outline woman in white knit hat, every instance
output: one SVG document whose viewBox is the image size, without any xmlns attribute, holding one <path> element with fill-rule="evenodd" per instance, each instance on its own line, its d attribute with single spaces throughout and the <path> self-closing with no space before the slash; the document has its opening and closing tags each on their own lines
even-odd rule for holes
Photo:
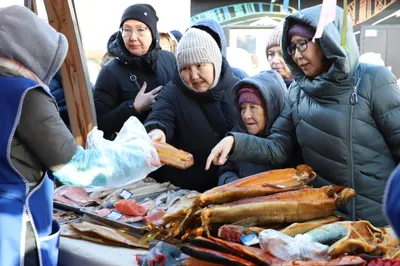
<svg viewBox="0 0 400 266">
<path fill-rule="evenodd" d="M 283 25 L 275 27 L 274 29 L 268 38 L 266 46 L 266 53 L 267 59 L 272 69 L 277 71 L 281 75 L 284 80 L 287 87 L 292 83 L 294 79 L 292 74 L 286 63 L 282 57 L 281 44 Z"/>
<path fill-rule="evenodd" d="M 152 176 L 161 181 L 168 181 L 182 188 L 204 191 L 217 185 L 217 167 L 205 172 L 204 167 L 209 151 L 225 136 L 226 132 L 234 127 L 235 120 L 239 117 L 234 108 L 231 94 L 233 86 L 239 80 L 234 77 L 227 61 L 223 59 L 216 41 L 207 33 L 199 29 L 191 28 L 184 35 L 178 45 L 177 60 L 178 70 L 174 78 L 159 95 L 151 113 L 145 122 L 145 126 L 153 140 L 165 141 L 180 149 L 193 153 L 195 164 L 187 170 L 181 170 L 170 167 L 164 166 Z"/>
</svg>

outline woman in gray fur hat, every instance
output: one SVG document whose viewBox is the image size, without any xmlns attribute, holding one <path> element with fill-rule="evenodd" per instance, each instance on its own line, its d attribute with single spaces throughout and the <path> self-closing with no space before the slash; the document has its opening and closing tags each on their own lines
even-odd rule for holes
<svg viewBox="0 0 400 266">
<path fill-rule="evenodd" d="M 237 116 L 233 104 L 231 94 L 233 86 L 239 80 L 233 76 L 229 63 L 222 56 L 215 40 L 207 32 L 192 27 L 184 35 L 178 45 L 177 60 L 178 70 L 172 82 L 167 85 L 159 95 L 158 99 L 145 123 L 145 126 L 153 140 L 165 141 L 180 149 L 184 150 L 193 154 L 195 162 L 191 168 L 182 171 L 165 165 L 157 172 L 151 175 L 161 181 L 168 181 L 182 188 L 204 191 L 217 185 L 218 179 L 217 175 L 218 167 L 213 167 L 208 173 L 203 169 L 209 150 L 221 140 L 228 130 L 232 129 Z"/>
</svg>

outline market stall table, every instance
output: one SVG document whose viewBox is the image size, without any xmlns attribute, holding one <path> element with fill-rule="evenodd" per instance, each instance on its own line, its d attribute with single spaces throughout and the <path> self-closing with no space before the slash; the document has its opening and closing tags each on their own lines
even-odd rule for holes
<svg viewBox="0 0 400 266">
<path fill-rule="evenodd" d="M 60 242 L 60 247 L 58 263 L 59 266 L 81 265 L 92 266 L 111 266 L 134 265 L 138 265 L 136 261 L 136 254 L 147 254 L 148 250 L 122 247 L 123 246 L 109 246 L 84 240 L 64 237 L 61 237 Z"/>
</svg>

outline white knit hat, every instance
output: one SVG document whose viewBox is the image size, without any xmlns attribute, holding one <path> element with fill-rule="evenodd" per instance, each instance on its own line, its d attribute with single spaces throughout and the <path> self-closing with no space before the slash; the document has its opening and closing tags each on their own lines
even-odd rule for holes
<svg viewBox="0 0 400 266">
<path fill-rule="evenodd" d="M 183 36 L 178 45 L 177 58 L 178 69 L 179 71 L 184 67 L 196 64 L 205 63 L 211 63 L 214 65 L 215 73 L 214 81 L 210 89 L 216 86 L 219 80 L 220 74 L 221 73 L 222 57 L 219 47 L 215 40 L 206 32 L 202 30 L 194 28 L 190 28 Z"/>
<path fill-rule="evenodd" d="M 273 29 L 267 40 L 266 48 L 266 52 L 268 56 L 268 51 L 271 47 L 276 46 L 280 46 L 282 37 L 283 25 L 282 23 L 281 25 L 280 25 Z"/>
</svg>

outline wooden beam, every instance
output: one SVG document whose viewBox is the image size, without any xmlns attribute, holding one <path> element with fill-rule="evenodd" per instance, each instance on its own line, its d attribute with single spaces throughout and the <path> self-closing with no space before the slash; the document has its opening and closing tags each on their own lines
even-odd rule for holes
<svg viewBox="0 0 400 266">
<path fill-rule="evenodd" d="M 68 109 L 69 116 L 73 134 L 78 144 L 85 147 L 87 135 L 96 124 L 96 117 L 91 86 L 88 73 L 85 54 L 81 41 L 80 32 L 73 0 L 44 0 L 46 10 L 49 23 L 58 31 L 62 33 L 67 37 L 69 45 L 68 53 L 64 63 L 61 68 L 62 81 Z"/>
<path fill-rule="evenodd" d="M 38 15 L 37 7 L 36 2 L 36 0 L 24 0 L 24 6 L 28 8 L 32 11 L 37 15 Z"/>
</svg>

